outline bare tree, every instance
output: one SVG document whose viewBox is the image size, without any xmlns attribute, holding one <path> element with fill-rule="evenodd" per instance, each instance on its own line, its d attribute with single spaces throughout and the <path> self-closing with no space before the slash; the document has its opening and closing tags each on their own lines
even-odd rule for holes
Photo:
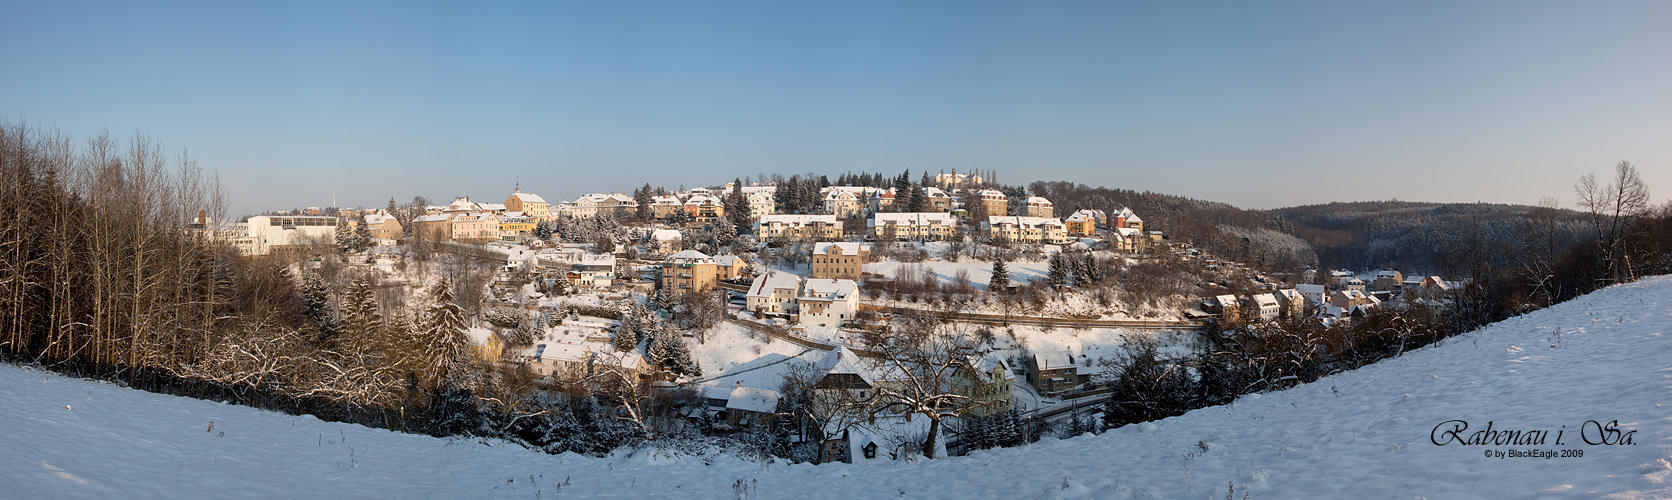
<svg viewBox="0 0 1672 500">
<path fill-rule="evenodd" d="M 1585 174 L 1575 185 L 1579 207 L 1587 212 L 1591 219 L 1603 261 L 1604 273 L 1598 280 L 1602 284 L 1635 280 L 1629 258 L 1629 248 L 1635 239 L 1638 219 L 1648 212 L 1649 193 L 1636 168 L 1627 161 L 1623 160 L 1616 165 L 1613 180 L 1606 184 L 1599 185 L 1595 174 Z"/>
<path fill-rule="evenodd" d="M 994 403 L 978 399 L 975 395 L 971 363 L 987 353 L 968 335 L 933 317 L 918 315 L 897 321 L 897 328 L 890 333 L 870 335 L 866 338 L 867 347 L 877 354 L 877 369 L 888 382 L 878 384 L 875 397 L 866 402 L 870 414 L 897 413 L 921 415 L 929 419 L 930 425 L 922 447 L 925 457 L 932 459 L 944 419 L 962 417 L 973 410 Z"/>
<path fill-rule="evenodd" d="M 785 411 L 800 424 L 797 429 L 804 442 L 819 443 L 815 464 L 828 462 L 832 460 L 823 444 L 832 436 L 836 436 L 869 416 L 868 407 L 852 391 L 820 386 L 825 374 L 817 370 L 816 363 L 791 363 L 786 371 L 781 389 Z"/>
<path fill-rule="evenodd" d="M 1530 210 L 1521 227 L 1521 251 L 1514 254 L 1526 286 L 1532 289 L 1537 307 L 1547 307 L 1555 302 L 1560 293 L 1555 278 L 1555 265 L 1565 248 L 1561 220 L 1560 199 L 1553 197 L 1546 197 Z"/>
</svg>

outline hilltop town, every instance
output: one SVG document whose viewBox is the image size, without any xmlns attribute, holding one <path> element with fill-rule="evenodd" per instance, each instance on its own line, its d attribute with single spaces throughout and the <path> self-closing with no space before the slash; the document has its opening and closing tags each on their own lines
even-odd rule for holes
<svg viewBox="0 0 1672 500">
<path fill-rule="evenodd" d="M 676 190 L 644 186 L 629 193 L 596 193 L 554 203 L 517 185 L 503 200 L 479 201 L 466 196 L 442 205 L 421 200 L 374 209 L 312 208 L 254 216 L 237 225 L 195 221 L 249 256 L 287 262 L 308 290 L 327 301 L 367 279 L 385 316 L 398 316 L 407 304 L 425 304 L 427 290 L 446 280 L 461 297 L 471 351 L 493 375 L 552 390 L 582 386 L 604 374 L 631 382 L 634 391 L 690 394 L 674 420 L 696 422 L 700 433 L 778 433 L 784 453 L 806 462 L 888 460 L 915 454 L 952 453 L 1029 441 L 1041 434 L 1102 428 L 1091 415 L 1107 401 L 1136 347 L 1178 356 L 1203 349 L 1203 330 L 1223 331 L 1251 324 L 1289 324 L 1321 329 L 1348 328 L 1383 311 L 1444 310 L 1460 282 L 1384 269 L 1361 274 L 1342 270 L 1270 271 L 1212 255 L 1124 206 L 1068 206 L 969 174 L 943 173 L 912 179 L 909 172 L 891 179 L 871 174 L 730 183 Z M 957 405 L 908 408 L 897 388 L 935 363 L 936 390 L 960 398 Z M 888 340 L 914 328 L 966 341 L 927 352 L 904 352 Z M 896 405 L 883 410 L 868 407 L 882 392 L 891 393 Z M 958 431 L 940 430 L 941 417 Z"/>
</svg>

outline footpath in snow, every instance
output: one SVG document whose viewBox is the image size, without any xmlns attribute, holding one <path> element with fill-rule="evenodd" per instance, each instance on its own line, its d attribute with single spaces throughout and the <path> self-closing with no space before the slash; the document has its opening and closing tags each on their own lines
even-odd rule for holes
<svg viewBox="0 0 1672 500">
<path fill-rule="evenodd" d="M 1045 440 L 1028 447 L 981 451 L 970 456 L 877 466 L 760 464 L 726 457 L 689 457 L 666 452 L 644 452 L 601 459 L 572 455 L 548 456 L 518 448 L 403 434 L 204 401 L 147 393 L 5 365 L 0 367 L 0 498 L 1184 498 L 1223 499 L 1229 484 L 1255 498 L 1672 498 L 1672 278 L 1658 277 L 1600 292 L 1371 366 L 1285 391 L 1245 397 L 1232 405 L 1198 410 L 1179 417 L 1066 440 Z M 1529 436 L 1548 431 L 1543 444 L 1466 444 L 1486 428 Z"/>
</svg>

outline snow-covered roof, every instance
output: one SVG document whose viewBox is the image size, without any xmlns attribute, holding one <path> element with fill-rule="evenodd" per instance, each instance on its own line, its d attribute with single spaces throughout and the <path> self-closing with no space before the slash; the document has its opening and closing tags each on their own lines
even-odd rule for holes
<svg viewBox="0 0 1672 500">
<path fill-rule="evenodd" d="M 1024 203 L 1027 205 L 1038 206 L 1051 206 L 1052 202 L 1045 198 L 1036 196 L 1027 197 Z"/>
<path fill-rule="evenodd" d="M 747 194 L 747 198 L 750 203 L 756 203 L 773 202 L 774 200 L 772 193 L 763 191 L 759 191 Z"/>
<path fill-rule="evenodd" d="M 700 194 L 692 196 L 685 201 L 685 205 L 702 205 L 706 204 L 715 205 L 719 205 L 723 203 L 719 198 L 711 195 Z"/>
<path fill-rule="evenodd" d="M 678 197 L 673 195 L 662 195 L 660 196 L 656 196 L 652 198 L 652 205 L 681 205 L 682 203 Z"/>
<path fill-rule="evenodd" d="M 497 221 L 497 217 L 490 213 L 483 212 L 481 213 L 467 213 L 459 216 L 452 220 L 455 223 L 461 223 L 484 222 L 492 218 Z"/>
<path fill-rule="evenodd" d="M 827 375 L 836 375 L 849 374 L 856 375 L 867 384 L 873 387 L 877 385 L 876 377 L 864 365 L 859 356 L 844 345 L 840 345 L 835 349 L 831 351 L 815 365 L 815 371 Z"/>
<path fill-rule="evenodd" d="M 1298 290 L 1294 289 L 1282 289 L 1274 292 L 1278 294 L 1282 297 L 1290 299 L 1301 298 L 1302 294 Z"/>
<path fill-rule="evenodd" d="M 820 222 L 833 225 L 836 224 L 836 216 L 832 214 L 822 215 L 798 214 L 775 214 L 773 215 L 765 215 L 760 218 L 759 224 L 766 225 L 775 223 L 793 226 L 805 225 Z"/>
<path fill-rule="evenodd" d="M 932 198 L 949 198 L 949 195 L 944 191 L 935 187 L 924 187 L 923 191 L 926 196 Z"/>
<path fill-rule="evenodd" d="M 1126 222 L 1144 222 L 1139 216 L 1134 213 L 1127 212 L 1124 218 Z"/>
<path fill-rule="evenodd" d="M 1071 214 L 1066 220 L 1069 221 L 1078 221 L 1082 222 L 1089 221 L 1094 221 L 1101 217 L 1102 215 L 1100 211 L 1089 209 L 1082 209 Z"/>
<path fill-rule="evenodd" d="M 659 241 L 675 241 L 682 240 L 682 234 L 680 231 L 668 229 L 659 229 L 652 232 L 651 236 L 652 240 Z"/>
<path fill-rule="evenodd" d="M 525 193 L 518 190 L 511 195 L 511 197 L 515 198 L 524 203 L 547 203 L 543 198 L 532 193 Z"/>
<path fill-rule="evenodd" d="M 729 393 L 727 408 L 731 410 L 737 410 L 761 413 L 775 413 L 780 396 L 774 391 L 749 387 L 738 386 Z"/>
<path fill-rule="evenodd" d="M 465 332 L 469 344 L 473 346 L 486 346 L 491 338 L 494 334 L 491 330 L 484 328 L 468 328 Z"/>
<path fill-rule="evenodd" d="M 857 291 L 857 283 L 848 279 L 806 279 L 802 287 L 801 300 L 839 301 L 851 298 Z"/>
<path fill-rule="evenodd" d="M 672 263 L 689 263 L 694 264 L 701 263 L 712 262 L 712 257 L 695 250 L 684 250 L 668 256 L 667 260 Z"/>
<path fill-rule="evenodd" d="M 1239 304 L 1234 295 L 1220 295 L 1213 298 L 1222 307 L 1237 307 Z"/>
<path fill-rule="evenodd" d="M 441 222 L 449 220 L 454 215 L 450 214 L 436 214 L 432 215 L 426 215 L 415 217 L 413 220 L 414 223 L 425 222 Z"/>
<path fill-rule="evenodd" d="M 619 193 L 595 193 L 586 195 L 576 201 L 575 204 L 590 203 L 594 204 L 611 203 L 628 203 L 633 202 L 631 198 Z"/>
<path fill-rule="evenodd" d="M 819 242 L 814 245 L 812 255 L 823 255 L 828 254 L 830 248 L 840 248 L 842 255 L 857 255 L 863 251 L 870 249 L 870 244 L 866 243 L 852 242 Z"/>
<path fill-rule="evenodd" d="M 744 263 L 748 262 L 740 256 L 729 254 L 725 255 L 722 255 L 713 257 L 716 263 L 721 266 L 730 267 L 737 265 L 741 261 Z"/>
<path fill-rule="evenodd" d="M 506 206 L 504 204 L 490 203 L 478 203 L 477 206 L 479 210 L 492 211 L 502 211 L 506 210 Z"/>
<path fill-rule="evenodd" d="M 1279 307 L 1280 303 L 1274 295 L 1269 293 L 1254 294 L 1252 297 L 1257 307 L 1263 309 L 1269 307 Z"/>
<path fill-rule="evenodd" d="M 729 400 L 731 392 L 734 388 L 721 387 L 717 386 L 704 386 L 703 389 L 704 399 L 723 400 Z"/>
<path fill-rule="evenodd" d="M 1034 360 L 1038 370 L 1055 370 L 1072 368 L 1078 370 L 1081 366 L 1076 357 L 1072 351 L 1048 351 L 1035 353 Z"/>
<path fill-rule="evenodd" d="M 951 225 L 955 223 L 955 217 L 949 213 L 939 212 L 901 212 L 899 213 L 876 213 L 868 221 L 868 227 L 874 227 L 892 222 L 896 225 L 910 226 Z"/>
<path fill-rule="evenodd" d="M 747 294 L 748 297 L 770 297 L 775 290 L 798 290 L 801 285 L 802 279 L 796 275 L 776 270 L 770 270 L 766 274 L 756 277 L 751 284 L 750 290 Z"/>
<path fill-rule="evenodd" d="M 1049 217 L 1002 216 L 989 216 L 989 225 L 1014 224 L 1020 227 L 1057 226 L 1059 227 L 1063 225 L 1060 219 Z"/>
<path fill-rule="evenodd" d="M 824 200 L 829 201 L 857 201 L 858 197 L 853 191 L 843 190 L 831 190 L 825 195 Z"/>
<path fill-rule="evenodd" d="M 591 350 L 586 346 L 581 344 L 559 343 L 541 343 L 524 350 L 523 354 L 531 360 L 537 361 L 546 360 L 573 362 L 584 362 L 591 356 Z"/>
</svg>

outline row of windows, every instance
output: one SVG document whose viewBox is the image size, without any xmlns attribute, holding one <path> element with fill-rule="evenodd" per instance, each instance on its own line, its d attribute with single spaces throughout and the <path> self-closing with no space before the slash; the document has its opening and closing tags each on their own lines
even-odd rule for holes
<svg viewBox="0 0 1672 500">
<path fill-rule="evenodd" d="M 269 226 L 336 226 L 338 219 L 334 217 L 285 217 L 283 218 L 269 218 Z"/>
</svg>

